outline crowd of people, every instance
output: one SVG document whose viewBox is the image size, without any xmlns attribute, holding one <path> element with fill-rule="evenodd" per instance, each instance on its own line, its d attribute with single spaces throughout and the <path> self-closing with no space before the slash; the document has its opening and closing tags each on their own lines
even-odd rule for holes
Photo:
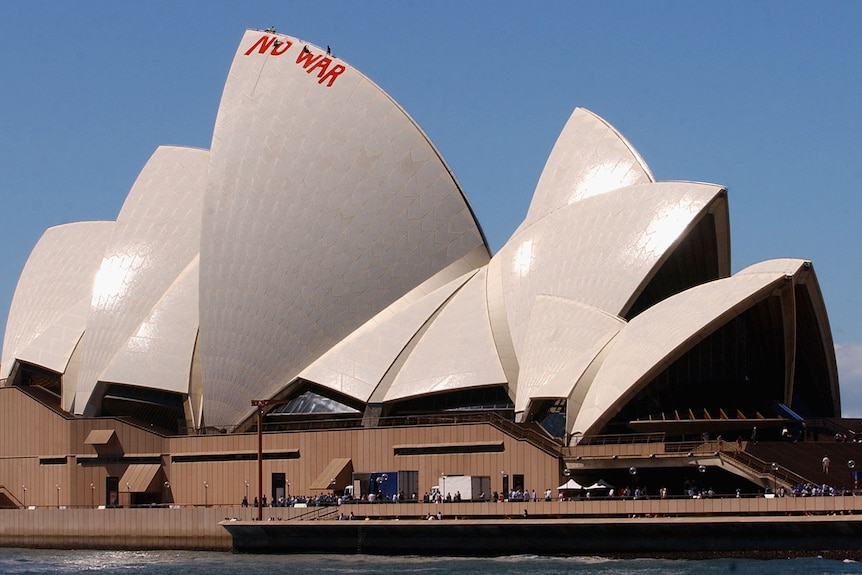
<svg viewBox="0 0 862 575">
<path fill-rule="evenodd" d="M 262 507 L 293 507 L 298 505 L 308 507 L 336 506 L 349 501 L 349 498 L 330 494 L 321 494 L 314 496 L 298 496 L 288 497 L 282 496 L 274 499 L 270 502 L 265 494 L 262 497 L 260 503 Z M 247 496 L 242 498 L 241 507 L 249 507 L 249 502 Z M 250 506 L 257 508 L 259 503 L 258 499 L 256 496 Z"/>
<path fill-rule="evenodd" d="M 262 505 L 266 507 L 314 507 L 337 506 L 347 503 L 385 501 L 417 501 L 416 494 L 410 499 L 405 499 L 403 494 L 395 494 L 391 499 L 383 497 L 373 498 L 369 495 L 357 500 L 348 495 L 321 494 L 314 496 L 305 496 L 281 497 L 270 502 L 265 495 L 262 499 Z M 852 495 L 851 491 L 845 487 L 837 488 L 826 483 L 820 484 L 807 483 L 794 485 L 792 489 L 788 490 L 781 486 L 775 490 L 774 497 L 810 497 Z M 506 494 L 494 491 L 488 499 L 482 493 L 477 501 L 505 502 L 527 502 L 539 500 L 535 491 L 521 490 L 513 490 L 508 493 L 509 499 L 504 498 Z M 645 487 L 623 487 L 618 492 L 611 489 L 602 496 L 609 498 L 615 497 L 639 499 L 649 497 Z M 695 499 L 717 497 L 715 491 L 710 487 L 701 487 L 692 482 L 687 482 L 683 490 L 683 495 Z M 461 501 L 460 493 L 443 495 L 436 491 L 432 493 L 426 493 L 422 500 L 426 503 L 441 503 Z M 591 498 L 590 492 L 566 495 L 561 491 L 558 496 L 560 501 Z M 257 507 L 259 500 L 255 497 L 251 505 L 245 496 L 242 501 L 242 507 Z M 663 499 L 668 497 L 667 487 L 662 487 L 658 493 L 658 497 Z M 551 489 L 545 489 L 544 500 L 551 501 Z M 743 496 L 741 489 L 736 489 L 734 496 L 738 498 Z M 347 518 L 342 515 L 341 519 L 354 519 L 352 512 Z M 771 490 L 767 489 L 766 494 L 771 495 Z M 728 495 L 717 495 L 722 498 Z"/>
<path fill-rule="evenodd" d="M 790 492 L 790 496 L 797 497 L 835 496 L 848 495 L 853 494 L 848 488 L 836 488 L 825 483 L 819 485 L 808 483 L 803 485 L 799 484 L 794 486 Z M 787 495 L 786 491 L 782 486 L 775 495 L 779 497 L 783 497 Z"/>
<path fill-rule="evenodd" d="M 502 492 L 494 491 L 488 496 L 485 492 L 481 492 L 474 498 L 469 501 L 484 502 L 501 502 L 505 501 L 516 502 L 522 502 L 539 501 L 539 496 L 535 490 L 517 488 L 509 491 L 508 494 Z M 425 503 L 434 503 L 438 504 L 442 503 L 459 502 L 464 501 L 460 491 L 444 494 L 436 489 L 425 493 L 422 500 Z M 551 491 L 549 488 L 544 491 L 544 498 L 547 502 L 551 500 Z"/>
</svg>

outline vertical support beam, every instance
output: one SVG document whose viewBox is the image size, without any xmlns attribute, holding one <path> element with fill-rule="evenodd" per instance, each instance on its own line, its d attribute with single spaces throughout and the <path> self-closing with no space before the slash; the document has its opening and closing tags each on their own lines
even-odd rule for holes
<svg viewBox="0 0 862 575">
<path fill-rule="evenodd" d="M 258 521 L 262 521 L 262 507 L 263 503 L 262 494 L 263 496 L 262 487 L 263 476 L 262 463 L 263 459 L 262 454 L 262 418 L 263 406 L 257 406 L 257 423 L 258 445 L 258 486 L 257 511 Z"/>
<path fill-rule="evenodd" d="M 262 437 L 262 423 L 263 411 L 266 406 L 273 406 L 288 403 L 288 400 L 272 399 L 267 400 L 252 400 L 251 403 L 257 410 L 258 457 L 258 499 L 257 510 L 258 520 L 262 522 L 263 492 L 263 460 Z"/>
<path fill-rule="evenodd" d="M 783 403 L 789 407 L 793 408 L 792 403 L 794 388 L 797 340 L 796 303 L 793 275 L 786 275 L 786 284 L 781 291 L 780 296 L 784 334 L 784 394 Z"/>
</svg>

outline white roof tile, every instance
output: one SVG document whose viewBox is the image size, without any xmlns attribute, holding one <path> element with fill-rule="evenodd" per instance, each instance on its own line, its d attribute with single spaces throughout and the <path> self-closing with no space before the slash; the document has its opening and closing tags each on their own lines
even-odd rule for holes
<svg viewBox="0 0 862 575">
<path fill-rule="evenodd" d="M 448 167 L 416 124 L 380 89 L 343 60 L 333 58 L 331 65 L 345 68 L 329 87 L 296 62 L 306 44 L 315 59 L 324 51 L 291 37 L 278 37 L 293 44 L 280 56 L 245 52 L 259 40 L 261 32 L 246 32 L 234 60 L 218 114 L 213 141 L 201 249 L 201 353 L 205 386 L 204 411 L 209 422 L 231 422 L 250 412 L 250 399 L 272 396 L 322 354 L 436 272 L 486 243 Z M 265 298 L 255 286 L 267 286 Z"/>
</svg>

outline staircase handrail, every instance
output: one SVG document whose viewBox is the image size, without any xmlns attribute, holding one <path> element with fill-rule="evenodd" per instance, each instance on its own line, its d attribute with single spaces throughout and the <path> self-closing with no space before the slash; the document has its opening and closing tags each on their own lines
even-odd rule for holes
<svg viewBox="0 0 862 575">
<path fill-rule="evenodd" d="M 831 433 L 835 432 L 845 434 L 854 441 L 862 434 L 844 425 L 834 418 L 812 418 L 806 420 L 806 426 L 808 430 L 813 430 L 822 429 Z"/>
<path fill-rule="evenodd" d="M 17 496 L 4 485 L 0 485 L 0 492 L 4 493 L 20 507 L 23 508 L 25 504 L 19 500 Z"/>
<path fill-rule="evenodd" d="M 748 468 L 761 476 L 772 477 L 789 487 L 798 484 L 802 485 L 814 482 L 775 462 L 767 462 L 743 450 L 731 449 L 726 449 L 721 451 L 721 455 L 727 457 Z"/>
<path fill-rule="evenodd" d="M 317 505 L 313 506 L 309 506 L 307 510 L 287 520 L 294 521 L 292 520 L 301 521 L 310 519 L 313 520 L 318 520 L 322 518 L 325 518 L 338 512 L 338 506 L 334 505 Z"/>
</svg>

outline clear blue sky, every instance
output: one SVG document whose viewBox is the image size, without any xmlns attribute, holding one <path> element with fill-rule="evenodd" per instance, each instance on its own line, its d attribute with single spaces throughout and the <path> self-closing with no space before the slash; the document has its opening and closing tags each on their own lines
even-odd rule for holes
<svg viewBox="0 0 862 575">
<path fill-rule="evenodd" d="M 0 196 L 3 208 L 3 231 L 0 243 L 0 327 L 2 331 L 17 279 L 32 248 L 46 227 L 73 221 L 114 219 L 137 174 L 158 144 L 208 147 L 225 77 L 243 29 L 276 26 L 279 31 L 326 47 L 367 75 L 404 107 L 437 146 L 462 185 L 494 250 L 502 245 L 522 219 L 550 149 L 574 106 L 585 106 L 607 119 L 638 149 L 658 179 L 707 181 L 729 187 L 733 270 L 773 257 L 811 258 L 827 304 L 839 362 L 845 416 L 862 416 L 862 292 L 860 183 L 862 179 L 862 2 L 634 2 L 531 2 L 442 0 L 353 2 L 170 0 L 139 2 L 0 1 Z"/>
</svg>

